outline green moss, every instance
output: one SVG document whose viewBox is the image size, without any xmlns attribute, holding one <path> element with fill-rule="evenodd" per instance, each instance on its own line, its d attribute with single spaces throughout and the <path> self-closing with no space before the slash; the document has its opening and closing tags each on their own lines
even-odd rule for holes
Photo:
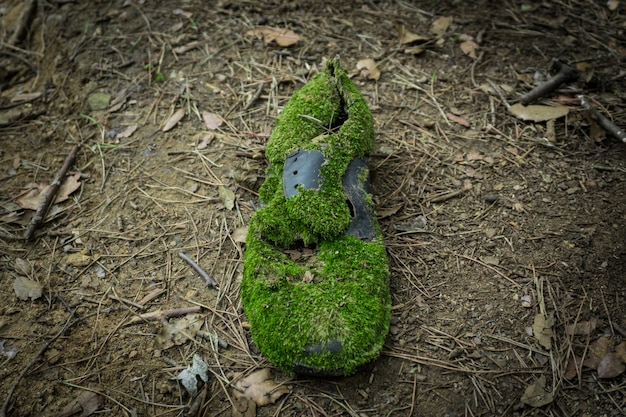
<svg viewBox="0 0 626 417">
<path fill-rule="evenodd" d="M 362 157 L 371 150 L 374 137 L 373 119 L 366 103 L 343 69 L 334 60 L 330 60 L 325 70 L 295 93 L 277 120 L 266 149 L 266 154 L 270 167 L 267 173 L 267 178 L 260 190 L 261 201 L 267 206 L 256 214 L 267 238 L 285 248 L 300 240 L 309 245 L 338 236 L 347 228 L 351 221 L 350 212 L 342 187 L 342 176 L 351 160 L 357 156 Z M 287 156 L 298 149 L 322 151 L 327 162 L 321 168 L 321 175 L 324 179 L 324 186 L 319 190 L 307 190 L 295 198 L 285 199 L 282 187 L 282 167 Z M 298 220 L 286 222 L 285 218 Z"/>
<path fill-rule="evenodd" d="M 376 224 L 376 238 L 366 242 L 344 234 L 352 219 L 343 189 L 342 178 L 350 162 L 356 157 L 362 157 L 370 151 L 374 136 L 373 119 L 365 101 L 336 61 L 330 59 L 325 70 L 295 93 L 277 120 L 266 150 L 269 165 L 265 181 L 259 192 L 263 205 L 251 219 L 247 239 L 241 294 L 254 340 L 264 354 L 276 365 L 290 372 L 296 364 L 322 371 L 351 373 L 359 366 L 373 359 L 380 353 L 389 326 L 390 306 L 388 262 L 380 231 Z M 296 196 L 284 198 L 282 172 L 286 156 L 299 149 L 322 151 L 326 161 L 320 169 L 323 186 L 319 189 L 299 189 Z M 299 242 L 315 248 L 313 256 L 295 261 L 284 251 Z M 310 347 L 337 340 L 343 347 L 337 352 L 312 353 Z M 364 168 L 359 174 L 359 182 L 365 183 L 369 171 Z M 371 196 L 366 194 L 366 199 L 371 205 Z"/>
</svg>

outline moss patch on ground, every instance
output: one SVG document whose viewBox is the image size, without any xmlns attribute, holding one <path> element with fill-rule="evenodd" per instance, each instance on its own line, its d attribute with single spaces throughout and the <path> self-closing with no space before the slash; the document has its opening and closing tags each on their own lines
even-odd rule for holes
<svg viewBox="0 0 626 417">
<path fill-rule="evenodd" d="M 295 93 L 279 117 L 268 143 L 266 153 L 269 163 L 266 180 L 259 191 L 263 207 L 256 212 L 250 222 L 248 234 L 241 293 L 255 343 L 274 364 L 289 372 L 299 365 L 326 374 L 349 374 L 379 355 L 389 327 L 390 306 L 388 261 L 378 225 L 373 240 L 363 240 L 344 234 L 353 218 L 341 182 L 349 163 L 356 157 L 363 157 L 371 150 L 374 137 L 373 119 L 365 101 L 336 60 L 329 60 L 325 70 Z M 326 159 L 320 170 L 321 184 L 320 189 L 298 189 L 298 195 L 286 198 L 283 191 L 283 166 L 288 155 L 300 149 L 321 151 Z M 299 244 L 316 249 L 314 255 L 295 262 L 285 251 Z M 358 178 L 362 186 L 367 179 L 367 169 Z M 340 350 L 329 347 L 340 344 Z M 370 195 L 365 199 L 371 203 Z"/>
</svg>

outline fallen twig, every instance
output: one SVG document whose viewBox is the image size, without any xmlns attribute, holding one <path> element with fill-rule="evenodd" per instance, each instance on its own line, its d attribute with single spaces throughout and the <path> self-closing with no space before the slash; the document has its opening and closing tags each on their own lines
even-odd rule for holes
<svg viewBox="0 0 626 417">
<path fill-rule="evenodd" d="M 626 143 L 626 133 L 618 127 L 606 117 L 597 110 L 591 106 L 590 102 L 587 99 L 582 93 L 576 96 L 580 101 L 582 107 L 586 110 L 592 113 L 592 115 L 596 120 L 600 126 L 613 136 L 622 142 Z"/>
<path fill-rule="evenodd" d="M 443 194 L 426 200 L 427 201 L 433 203 L 438 203 L 443 202 L 458 196 L 471 189 L 472 187 L 470 183 L 466 183 L 461 189 Z"/>
<path fill-rule="evenodd" d="M 556 70 L 556 74 L 544 83 L 536 87 L 527 93 L 521 96 L 518 100 L 522 105 L 527 105 L 548 94 L 557 89 L 562 84 L 574 81 L 578 78 L 579 72 L 574 68 L 558 60 L 552 60 L 551 69 Z"/>
<path fill-rule="evenodd" d="M 166 289 L 162 288 L 157 288 L 152 291 L 143 297 L 142 299 L 137 302 L 140 305 L 145 306 L 146 304 L 165 292 L 166 292 Z"/>
<path fill-rule="evenodd" d="M 244 111 L 248 110 L 261 95 L 263 90 L 264 84 L 265 83 L 260 83 L 258 88 L 256 92 L 255 92 L 244 106 L 242 110 L 243 111 Z"/>
<path fill-rule="evenodd" d="M 51 184 L 48 188 L 45 196 L 28 226 L 24 235 L 24 239 L 28 240 L 32 239 L 35 231 L 43 221 L 49 209 L 56 197 L 56 195 L 62 183 L 63 179 L 70 167 L 73 163 L 77 153 L 79 146 L 78 144 L 73 146 L 63 165 L 59 171 Z"/>
<path fill-rule="evenodd" d="M 127 326 L 134 325 L 140 323 L 151 321 L 156 321 L 169 318 L 176 317 L 188 314 L 200 312 L 202 308 L 199 306 L 190 306 L 192 307 L 187 307 L 165 310 L 160 310 L 152 312 L 139 315 L 134 317 L 123 325 Z"/>
<path fill-rule="evenodd" d="M 180 251 L 179 257 L 187 262 L 201 277 L 209 287 L 215 287 L 219 284 L 216 281 L 209 277 L 209 275 L 196 263 L 184 253 Z"/>
</svg>

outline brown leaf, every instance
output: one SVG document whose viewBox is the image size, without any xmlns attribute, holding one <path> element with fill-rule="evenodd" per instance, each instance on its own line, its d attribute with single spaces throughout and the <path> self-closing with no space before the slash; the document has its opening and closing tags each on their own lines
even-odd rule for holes
<svg viewBox="0 0 626 417">
<path fill-rule="evenodd" d="M 374 60 L 367 58 L 369 59 L 363 59 L 357 62 L 357 69 L 361 71 L 361 76 L 368 78 L 368 79 L 379 80 L 381 74 L 377 67 L 377 65 Z"/>
<path fill-rule="evenodd" d="M 199 41 L 192 41 L 184 45 L 179 46 L 173 49 L 173 51 L 177 54 L 183 54 L 199 46 L 202 43 Z"/>
<path fill-rule="evenodd" d="M 55 199 L 53 203 L 57 204 L 64 201 L 68 199 L 70 194 L 71 194 L 79 188 L 80 188 L 80 174 L 76 174 L 67 176 L 58 191 Z"/>
<path fill-rule="evenodd" d="M 222 202 L 224 206 L 227 210 L 232 210 L 234 207 L 235 198 L 235 194 L 231 189 L 224 186 L 219 186 L 218 191 L 218 193 Z"/>
<path fill-rule="evenodd" d="M 565 333 L 570 336 L 575 335 L 589 335 L 596 329 L 598 322 L 598 318 L 592 318 L 588 321 L 582 321 L 572 325 L 567 325 L 565 328 Z"/>
<path fill-rule="evenodd" d="M 470 127 L 470 125 L 468 121 L 464 118 L 453 114 L 448 112 L 446 115 L 449 119 L 456 123 L 461 125 L 465 127 Z"/>
<path fill-rule="evenodd" d="M 590 344 L 588 354 L 583 363 L 584 366 L 593 369 L 597 369 L 599 364 L 604 356 L 606 355 L 610 347 L 610 341 L 607 337 L 602 337 Z"/>
<path fill-rule="evenodd" d="M 404 25 L 398 24 L 400 25 L 396 25 L 396 29 L 398 33 L 398 37 L 399 41 L 402 45 L 406 45 L 421 42 L 426 42 L 431 40 L 431 38 L 409 32 Z"/>
<path fill-rule="evenodd" d="M 602 359 L 598 365 L 597 370 L 599 378 L 613 378 L 618 376 L 622 374 L 626 369 L 626 364 L 622 360 L 618 354 L 614 352 L 610 352 L 605 355 Z"/>
<path fill-rule="evenodd" d="M 19 276 L 14 280 L 13 287 L 15 292 L 18 298 L 24 301 L 28 300 L 29 297 L 31 300 L 35 300 L 41 297 L 43 292 L 43 285 L 27 277 Z"/>
<path fill-rule="evenodd" d="M 24 209 L 37 210 L 42 203 L 50 187 L 49 185 L 41 184 L 31 184 L 26 185 L 30 190 L 15 200 L 17 204 Z M 66 177 L 63 182 L 57 193 L 54 203 L 59 203 L 68 199 L 70 194 L 77 190 L 80 186 L 80 174 L 75 174 Z"/>
<path fill-rule="evenodd" d="M 236 229 L 235 229 L 231 235 L 231 236 L 233 240 L 234 241 L 238 243 L 245 243 L 246 241 L 247 236 L 248 232 L 248 226 L 241 226 Z"/>
<path fill-rule="evenodd" d="M 126 128 L 116 135 L 116 138 L 122 139 L 130 137 L 138 128 L 138 124 L 134 124 L 126 127 Z"/>
<path fill-rule="evenodd" d="M 296 43 L 300 40 L 300 36 L 292 30 L 284 28 L 266 27 L 260 27 L 246 32 L 247 36 L 261 37 L 266 44 L 273 42 L 280 46 L 290 46 Z"/>
<path fill-rule="evenodd" d="M 223 124 L 223 119 L 218 115 L 214 113 L 206 111 L 202 111 L 202 116 L 206 127 L 211 130 L 215 130 Z"/>
<path fill-rule="evenodd" d="M 542 314 L 537 314 L 534 319 L 534 322 L 532 327 L 534 336 L 543 347 L 547 349 L 551 349 L 551 339 L 554 334 L 552 329 L 554 320 L 551 314 L 547 316 Z"/>
<path fill-rule="evenodd" d="M 553 393 L 548 393 L 545 389 L 546 381 L 546 377 L 542 375 L 541 377 L 536 380 L 526 388 L 524 393 L 521 398 L 522 402 L 533 407 L 541 407 L 545 405 L 550 404 L 554 399 Z"/>
<path fill-rule="evenodd" d="M 31 263 L 28 261 L 18 257 L 19 258 L 16 258 L 14 263 L 15 271 L 20 274 L 27 277 L 31 275 L 33 271 L 33 267 Z"/>
<path fill-rule="evenodd" d="M 163 327 L 155 340 L 155 346 L 161 350 L 165 350 L 175 345 L 179 346 L 187 342 L 190 338 L 193 339 L 203 324 L 203 317 L 199 314 L 188 314 L 188 315 L 173 321 Z"/>
<path fill-rule="evenodd" d="M 60 413 L 58 417 L 67 417 L 71 416 L 76 417 L 87 417 L 97 411 L 101 404 L 102 398 L 98 393 L 86 390 L 80 393 L 76 398 L 66 405 Z M 76 413 L 80 413 L 79 415 L 75 416 Z"/>
<path fill-rule="evenodd" d="M 453 21 L 453 16 L 444 16 L 438 18 L 434 20 L 431 26 L 431 32 L 436 35 L 439 36 L 443 35 L 448 29 Z"/>
<path fill-rule="evenodd" d="M 314 278 L 313 274 L 309 271 L 307 270 L 304 274 L 302 279 L 304 283 L 309 283 L 313 282 Z"/>
<path fill-rule="evenodd" d="M 569 357 L 563 377 L 567 380 L 570 380 L 580 375 L 581 368 L 582 362 L 582 358 L 572 353 Z"/>
<path fill-rule="evenodd" d="M 421 47 L 411 47 L 404 49 L 404 51 L 405 54 L 415 55 L 419 55 L 426 51 L 425 50 L 425 49 Z"/>
<path fill-rule="evenodd" d="M 378 209 L 376 213 L 378 218 L 382 219 L 383 218 L 389 217 L 397 213 L 404 205 L 403 203 L 402 203 L 395 206 L 386 208 L 382 208 Z"/>
<path fill-rule="evenodd" d="M 476 59 L 477 57 L 476 51 L 479 47 L 479 46 L 475 41 L 471 40 L 468 40 L 461 42 L 459 46 L 464 53 L 472 58 Z"/>
<path fill-rule="evenodd" d="M 175 112 L 171 115 L 161 130 L 164 132 L 166 132 L 170 130 L 175 127 L 178 123 L 185 115 L 185 110 L 184 108 L 180 108 Z"/>
<path fill-rule="evenodd" d="M 465 160 L 468 161 L 479 161 L 483 159 L 483 155 L 478 151 L 474 150 L 470 150 L 465 156 Z"/>
<path fill-rule="evenodd" d="M 275 382 L 269 368 L 264 368 L 255 372 L 244 378 L 236 382 L 235 387 L 238 389 L 234 391 L 234 397 L 238 399 L 244 399 L 253 400 L 259 407 L 273 403 L 284 394 L 290 392 L 286 387 Z"/>
</svg>

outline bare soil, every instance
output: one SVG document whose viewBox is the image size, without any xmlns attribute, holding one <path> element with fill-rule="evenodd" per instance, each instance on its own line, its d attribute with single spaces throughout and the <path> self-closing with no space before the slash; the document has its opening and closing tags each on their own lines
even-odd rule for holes
<svg viewBox="0 0 626 417">
<path fill-rule="evenodd" d="M 626 339 L 626 144 L 607 134 L 582 107 L 571 90 L 552 92 L 540 102 L 569 106 L 569 115 L 548 121 L 524 121 L 507 112 L 507 104 L 539 83 L 556 57 L 582 70 L 576 88 L 619 127 L 626 130 L 626 4 L 622 1 L 567 0 L 548 2 L 434 1 L 303 1 L 279 2 L 186 0 L 171 2 L 125 0 L 80 2 L 1 0 L 0 69 L 0 395 L 6 416 L 53 416 L 78 400 L 84 417 L 97 408 L 99 415 L 327 416 L 617 416 L 626 414 L 626 375 L 615 361 L 612 378 L 597 364 L 573 362 L 572 357 L 601 359 Z M 370 158 L 375 198 L 391 265 L 392 324 L 382 357 L 354 376 L 329 380 L 307 380 L 272 369 L 273 375 L 289 391 L 273 404 L 262 407 L 233 398 L 240 377 L 271 366 L 252 343 L 239 297 L 245 227 L 258 202 L 256 192 L 264 178 L 264 147 L 276 117 L 292 93 L 320 70 L 325 59 L 338 54 L 369 103 L 377 124 L 377 148 Z M 55 203 L 31 241 L 21 239 L 34 213 L 20 198 L 51 182 L 76 143 L 79 152 L 67 175 L 79 187 L 64 201 Z M 147 313 L 187 308 L 198 310 L 203 333 L 163 345 L 163 332 L 181 317 L 132 320 Z M 209 379 L 190 415 L 192 399 L 175 378 L 197 354 L 209 365 Z M 287 47 L 261 37 L 260 28 L 288 28 L 301 38 Z M 219 284 L 211 289 L 178 254 L 184 251 Z M 356 63 L 371 57 L 382 74 L 377 81 Z M 32 297 L 17 297 L 13 282 L 27 278 Z M 178 110 L 186 113 L 169 131 L 162 129 Z M 222 126 L 210 129 L 202 116 L 218 116 Z M 106 93 L 103 109 L 90 102 L 95 93 Z M 595 353 L 598 339 L 606 342 L 605 353 Z M 534 397 L 526 390 L 544 384 Z M 410 33 L 423 37 L 409 45 Z M 567 330 L 579 322 L 576 335 Z"/>
</svg>

